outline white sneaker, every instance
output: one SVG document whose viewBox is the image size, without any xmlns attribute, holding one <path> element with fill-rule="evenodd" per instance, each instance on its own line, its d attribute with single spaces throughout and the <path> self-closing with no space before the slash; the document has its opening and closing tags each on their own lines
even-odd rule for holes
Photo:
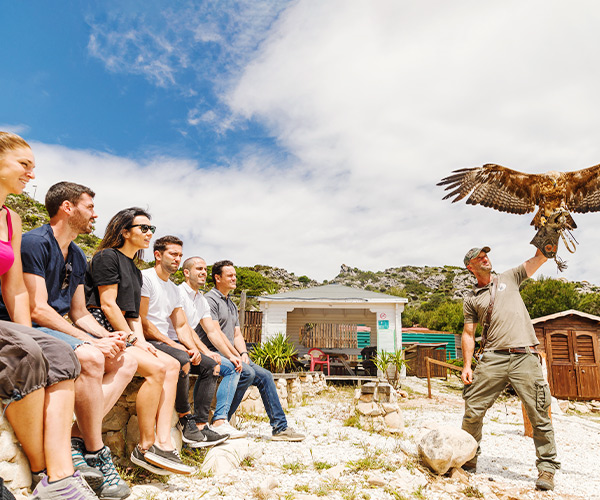
<svg viewBox="0 0 600 500">
<path fill-rule="evenodd" d="M 247 436 L 247 432 L 238 430 L 229 424 L 226 420 L 224 423 L 218 426 L 211 425 L 210 429 L 221 435 L 229 435 L 229 439 L 243 438 Z"/>
</svg>

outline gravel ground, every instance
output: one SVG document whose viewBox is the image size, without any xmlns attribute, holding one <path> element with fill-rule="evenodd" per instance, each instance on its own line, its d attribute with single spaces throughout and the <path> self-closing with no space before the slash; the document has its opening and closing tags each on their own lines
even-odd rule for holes
<svg viewBox="0 0 600 500">
<path fill-rule="evenodd" d="M 476 475 L 465 475 L 462 480 L 423 474 L 414 456 L 416 446 L 412 438 L 425 423 L 433 421 L 460 427 L 462 413 L 462 401 L 458 391 L 460 384 L 451 380 L 449 384 L 435 383 L 433 400 L 426 399 L 426 381 L 410 378 L 402 382 L 411 397 L 401 400 L 406 429 L 402 437 L 367 432 L 343 423 L 353 414 L 353 389 L 335 387 L 287 412 L 290 425 L 308 436 L 303 443 L 270 442 L 270 425 L 259 419 L 250 419 L 241 423 L 249 432 L 258 452 L 256 458 L 246 460 L 233 473 L 211 477 L 191 477 L 171 476 L 168 483 L 151 482 L 134 486 L 132 499 L 160 500 L 201 498 L 210 499 L 303 499 L 326 498 L 347 500 L 408 499 L 454 500 L 477 497 L 508 499 L 600 499 L 600 477 L 597 466 L 600 455 L 600 421 L 592 417 L 553 414 L 557 443 L 562 470 L 556 475 L 556 492 L 535 492 L 535 452 L 531 438 L 524 437 L 520 403 L 514 398 L 498 401 L 486 416 L 481 454 Z M 428 485 L 415 491 L 403 490 L 397 486 L 411 473 L 427 479 Z"/>
</svg>

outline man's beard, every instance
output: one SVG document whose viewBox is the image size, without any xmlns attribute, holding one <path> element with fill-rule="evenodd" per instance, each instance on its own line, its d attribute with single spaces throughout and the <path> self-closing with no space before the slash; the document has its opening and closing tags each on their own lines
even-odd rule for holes
<svg viewBox="0 0 600 500">
<path fill-rule="evenodd" d="M 90 234 L 93 230 L 93 226 L 89 218 L 85 218 L 77 208 L 76 210 L 76 214 L 70 218 L 68 220 L 69 225 L 73 230 L 79 234 Z"/>
</svg>

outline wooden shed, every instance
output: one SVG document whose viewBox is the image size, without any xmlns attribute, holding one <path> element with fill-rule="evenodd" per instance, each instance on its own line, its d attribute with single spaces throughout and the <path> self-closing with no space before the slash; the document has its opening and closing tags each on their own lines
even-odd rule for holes
<svg viewBox="0 0 600 500">
<path fill-rule="evenodd" d="M 567 399 L 589 400 L 600 399 L 600 349 L 599 345 L 600 327 L 600 317 L 574 310 L 568 310 L 562 312 L 538 318 L 532 320 L 540 344 L 539 349 L 546 353 L 548 376 L 552 395 L 558 398 Z"/>
</svg>

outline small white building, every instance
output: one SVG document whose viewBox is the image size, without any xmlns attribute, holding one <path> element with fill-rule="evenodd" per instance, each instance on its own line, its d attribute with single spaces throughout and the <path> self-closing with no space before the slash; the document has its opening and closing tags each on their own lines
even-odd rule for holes
<svg viewBox="0 0 600 500">
<path fill-rule="evenodd" d="M 377 346 L 377 350 L 393 351 L 402 349 L 402 329 L 401 314 L 408 299 L 380 293 L 362 290 L 340 285 L 326 285 L 259 297 L 260 308 L 263 314 L 262 342 L 282 332 L 296 345 L 300 345 L 300 332 L 303 326 L 309 323 L 320 323 L 365 325 L 371 328 L 370 346 Z"/>
</svg>

